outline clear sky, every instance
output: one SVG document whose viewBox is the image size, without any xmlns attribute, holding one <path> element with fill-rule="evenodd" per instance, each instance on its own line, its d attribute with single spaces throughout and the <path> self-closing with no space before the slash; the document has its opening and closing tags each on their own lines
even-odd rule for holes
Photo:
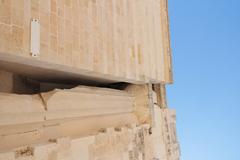
<svg viewBox="0 0 240 160">
<path fill-rule="evenodd" d="M 170 107 L 177 109 L 177 123 L 178 135 L 181 146 L 182 160 L 240 160 L 240 0 L 169 0 L 169 6 L 171 37 L 173 56 L 174 78 L 174 85 L 168 86 L 168 103 Z"/>
</svg>

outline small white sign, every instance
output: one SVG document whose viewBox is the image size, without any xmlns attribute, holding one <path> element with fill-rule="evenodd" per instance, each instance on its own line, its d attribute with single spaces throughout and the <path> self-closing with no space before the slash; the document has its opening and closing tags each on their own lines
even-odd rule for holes
<svg viewBox="0 0 240 160">
<path fill-rule="evenodd" d="M 38 19 L 32 19 L 31 22 L 31 54 L 33 57 L 37 57 L 40 53 L 40 25 Z"/>
</svg>

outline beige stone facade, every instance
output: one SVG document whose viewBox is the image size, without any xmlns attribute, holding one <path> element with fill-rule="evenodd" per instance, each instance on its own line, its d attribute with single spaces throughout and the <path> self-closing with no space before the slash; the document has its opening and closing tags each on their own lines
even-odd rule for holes
<svg viewBox="0 0 240 160">
<path fill-rule="evenodd" d="M 5 159 L 14 160 L 48 160 L 46 159 L 53 160 L 157 160 L 155 159 L 164 160 L 179 160 L 179 153 L 178 142 L 174 140 L 170 140 L 166 137 L 177 138 L 171 136 L 175 133 L 171 130 L 167 132 L 164 129 L 165 126 L 171 128 L 168 123 L 175 123 L 173 119 L 168 119 L 167 122 L 158 123 L 153 129 L 149 125 L 131 126 L 119 128 L 118 127 L 112 128 L 108 128 L 99 132 L 98 134 L 90 136 L 86 136 L 81 138 L 73 138 L 66 137 L 55 139 L 51 139 L 43 144 L 32 145 L 16 148 L 10 151 L 6 152 L 0 153 L 0 160 L 7 160 Z M 164 119 L 165 117 L 174 116 L 168 114 L 173 110 L 162 110 L 156 107 L 158 118 Z M 161 119 L 156 119 L 159 121 Z"/>
<path fill-rule="evenodd" d="M 0 0 L 0 160 L 180 160 L 180 150 L 176 130 L 176 114 L 174 110 L 168 108 L 165 85 L 173 82 L 172 74 L 170 40 L 168 22 L 167 0 Z"/>
<path fill-rule="evenodd" d="M 153 98 L 154 108 L 153 120 L 148 107 L 148 99 L 143 100 L 147 93 L 146 86 L 139 85 L 137 86 L 133 85 L 122 91 L 111 89 L 81 86 L 68 90 L 57 90 L 36 95 L 20 95 L 5 93 L 0 94 L 0 159 L 4 160 L 8 158 L 16 160 L 21 159 L 26 159 L 76 160 L 96 160 L 100 159 L 109 160 L 113 160 L 117 159 L 122 160 L 151 160 L 155 159 L 164 160 L 178 160 L 180 156 L 179 153 L 179 146 L 176 134 L 176 128 L 175 111 L 167 108 L 162 108 L 158 105 L 157 98 Z M 154 121 L 154 126 L 151 126 L 151 121 Z"/>
<path fill-rule="evenodd" d="M 67 0 L 2 0 L 0 4 L 0 60 L 6 62 L 25 63 L 34 67 L 38 67 L 43 68 L 47 65 L 55 65 L 55 69 L 59 69 L 58 65 L 62 65 L 69 68 L 68 73 L 71 68 L 76 68 L 74 73 L 85 76 L 90 76 L 94 75 L 100 78 L 104 75 L 108 76 L 111 80 L 117 81 L 121 79 L 125 81 L 142 83 L 152 81 L 160 83 L 163 82 L 168 83 L 172 81 L 171 72 L 171 54 L 168 44 L 168 26 L 166 0 Z M 40 41 L 35 43 L 40 45 L 39 57 L 31 58 L 31 20 L 38 20 L 40 27 Z M 19 72 L 21 68 L 17 68 L 15 64 L 11 69 Z M 1 66 L 9 69 L 9 63 Z M 39 65 L 41 61 L 43 66 Z M 31 74 L 37 74 L 32 71 Z M 38 79 L 41 74 L 37 75 Z"/>
</svg>

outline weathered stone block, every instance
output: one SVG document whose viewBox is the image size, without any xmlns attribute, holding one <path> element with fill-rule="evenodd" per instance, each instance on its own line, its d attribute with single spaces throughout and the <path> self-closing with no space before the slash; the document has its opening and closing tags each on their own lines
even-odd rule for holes
<svg viewBox="0 0 240 160">
<path fill-rule="evenodd" d="M 12 18 L 11 13 L 11 2 L 12 4 L 11 0 L 1 0 L 0 3 L 0 22 L 3 23 L 7 24 L 11 24 L 11 16 Z"/>
</svg>

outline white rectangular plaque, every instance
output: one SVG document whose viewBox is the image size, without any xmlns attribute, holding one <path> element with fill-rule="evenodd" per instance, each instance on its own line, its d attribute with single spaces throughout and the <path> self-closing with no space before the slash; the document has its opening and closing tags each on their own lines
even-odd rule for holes
<svg viewBox="0 0 240 160">
<path fill-rule="evenodd" d="M 33 57 L 37 57 L 40 53 L 40 25 L 38 19 L 32 19 L 31 22 L 31 54 Z"/>
</svg>

